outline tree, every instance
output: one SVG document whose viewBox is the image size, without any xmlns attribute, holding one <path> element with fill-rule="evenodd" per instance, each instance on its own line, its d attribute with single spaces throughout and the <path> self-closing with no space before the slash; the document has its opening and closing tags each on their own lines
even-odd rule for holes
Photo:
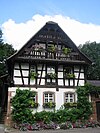
<svg viewBox="0 0 100 133">
<path fill-rule="evenodd" d="M 0 44 L 1 44 L 3 40 L 2 39 L 2 31 L 0 29 Z"/>
<path fill-rule="evenodd" d="M 88 42 L 84 44 L 79 46 L 79 49 L 86 55 L 88 55 L 86 56 L 92 60 L 92 64 L 93 65 L 89 66 L 88 73 L 88 77 L 87 78 L 91 80 L 93 79 L 94 80 L 100 80 L 100 43 L 92 42 L 93 43 Z"/>
<path fill-rule="evenodd" d="M 0 76 L 6 73 L 6 71 L 7 71 L 5 62 L 7 58 L 8 57 L 15 53 L 17 51 L 13 49 L 15 48 L 11 47 L 13 46 L 7 43 L 4 43 L 2 37 L 2 32 L 0 29 Z"/>
</svg>

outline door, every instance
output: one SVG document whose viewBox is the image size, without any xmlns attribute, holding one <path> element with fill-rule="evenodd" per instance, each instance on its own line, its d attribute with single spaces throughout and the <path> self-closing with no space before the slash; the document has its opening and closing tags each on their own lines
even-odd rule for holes
<svg viewBox="0 0 100 133">
<path fill-rule="evenodd" d="M 97 121 L 99 121 L 100 123 L 100 101 L 98 102 L 96 102 L 96 107 L 97 117 Z"/>
</svg>

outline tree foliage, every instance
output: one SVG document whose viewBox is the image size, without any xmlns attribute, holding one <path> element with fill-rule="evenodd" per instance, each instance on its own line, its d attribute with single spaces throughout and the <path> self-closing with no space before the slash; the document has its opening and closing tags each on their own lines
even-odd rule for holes
<svg viewBox="0 0 100 133">
<path fill-rule="evenodd" d="M 91 95 L 91 93 L 97 95 L 98 95 L 99 98 L 100 90 L 100 86 L 96 86 L 89 84 L 91 83 L 86 83 L 85 86 L 86 90 L 87 89 Z"/>
<path fill-rule="evenodd" d="M 93 79 L 98 80 L 100 80 L 100 43 L 92 42 L 93 43 L 88 42 L 83 45 L 80 45 L 79 48 L 88 58 L 92 60 L 92 64 L 93 65 L 89 66 L 88 73 L 88 77 L 87 78 L 91 80 Z"/>
<path fill-rule="evenodd" d="M 7 69 L 6 68 L 6 64 L 5 64 L 7 57 L 8 57 L 15 53 L 17 51 L 13 49 L 15 48 L 11 47 L 13 46 L 7 43 L 4 43 L 2 37 L 2 32 L 0 29 L 0 76 L 6 73 Z"/>
</svg>

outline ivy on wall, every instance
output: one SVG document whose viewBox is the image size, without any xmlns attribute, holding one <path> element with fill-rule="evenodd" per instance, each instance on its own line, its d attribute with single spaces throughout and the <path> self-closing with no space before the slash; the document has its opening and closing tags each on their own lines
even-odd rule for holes
<svg viewBox="0 0 100 133">
<path fill-rule="evenodd" d="M 32 111 L 30 108 L 30 106 L 34 107 L 36 105 L 34 101 L 33 100 L 33 99 L 36 94 L 36 93 L 30 90 L 31 89 L 27 90 L 20 90 L 19 87 L 16 91 L 16 95 L 13 97 L 12 102 L 13 109 L 12 112 L 12 118 L 15 122 L 20 123 L 27 122 L 32 123 L 33 120 L 34 122 Z"/>
<path fill-rule="evenodd" d="M 89 101 L 89 96 L 88 98 L 89 94 L 89 90 L 84 86 L 85 87 L 78 87 L 77 90 L 77 99 L 78 99 L 77 103 L 77 107 L 80 111 L 80 115 L 79 113 L 80 120 L 81 119 L 85 120 L 83 119 L 89 119 L 89 118 L 92 113 L 92 105 Z"/>
</svg>

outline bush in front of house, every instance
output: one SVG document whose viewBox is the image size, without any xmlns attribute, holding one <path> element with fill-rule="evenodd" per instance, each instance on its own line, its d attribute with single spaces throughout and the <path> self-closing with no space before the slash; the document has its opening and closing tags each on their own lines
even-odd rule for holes
<svg viewBox="0 0 100 133">
<path fill-rule="evenodd" d="M 83 121 L 84 121 L 88 120 L 92 112 L 92 108 L 91 104 L 88 100 L 88 89 L 87 91 L 85 87 L 78 87 L 77 91 L 78 97 L 77 107 L 76 104 L 72 108 L 72 103 L 71 105 L 71 109 L 68 105 L 70 104 L 66 104 L 66 108 L 62 108 L 58 110 L 55 110 L 51 112 L 50 111 L 46 112 L 46 111 L 37 112 L 34 114 L 32 114 L 32 110 L 30 109 L 30 105 L 31 106 L 35 105 L 32 100 L 35 94 L 35 93 L 30 90 L 23 90 L 17 89 L 15 97 L 12 100 L 12 107 L 13 105 L 12 115 L 13 121 L 18 124 L 27 123 L 30 125 L 33 124 L 33 125 L 38 123 L 38 127 L 44 128 L 46 129 L 50 129 L 57 128 L 57 126 L 58 124 L 60 128 L 64 128 L 64 126 L 67 130 L 67 128 L 76 127 L 82 127 Z M 81 121 L 82 123 L 82 124 L 78 122 L 76 121 Z M 34 128 L 32 127 L 30 126 L 30 128 Z M 67 126 L 66 124 L 67 121 Z M 24 125 L 26 124 L 22 124 Z M 73 127 L 72 125 L 73 123 Z M 34 127 L 35 129 L 35 126 Z"/>
<path fill-rule="evenodd" d="M 13 97 L 12 101 L 12 105 L 13 109 L 12 110 L 12 115 L 11 113 L 13 121 L 20 124 L 21 123 L 26 123 L 24 122 L 28 123 L 26 122 L 30 123 L 34 123 L 34 118 L 32 112 L 31 108 L 30 110 L 31 105 L 32 107 L 36 107 L 36 105 L 33 100 L 33 99 L 36 94 L 36 93 L 30 90 L 31 89 L 27 90 L 20 90 L 19 87 L 16 91 L 16 95 Z"/>
<path fill-rule="evenodd" d="M 77 90 L 77 99 L 78 97 L 77 105 L 77 109 L 81 110 L 80 111 L 79 116 L 80 119 L 84 120 L 88 120 L 90 116 L 92 113 L 92 105 L 89 101 L 89 90 L 85 87 L 78 87 Z"/>
</svg>

